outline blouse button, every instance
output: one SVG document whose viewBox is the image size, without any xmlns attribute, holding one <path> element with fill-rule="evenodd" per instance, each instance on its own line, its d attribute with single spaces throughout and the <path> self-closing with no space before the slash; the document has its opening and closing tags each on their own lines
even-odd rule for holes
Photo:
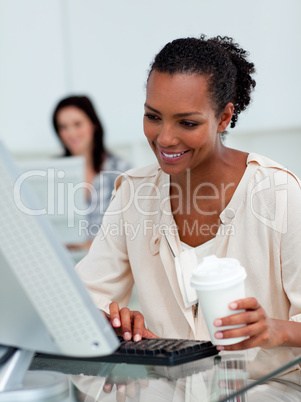
<svg viewBox="0 0 301 402">
<path fill-rule="evenodd" d="M 225 212 L 225 213 L 227 217 L 227 218 L 232 219 L 235 217 L 235 210 L 231 208 L 227 208 Z"/>
</svg>

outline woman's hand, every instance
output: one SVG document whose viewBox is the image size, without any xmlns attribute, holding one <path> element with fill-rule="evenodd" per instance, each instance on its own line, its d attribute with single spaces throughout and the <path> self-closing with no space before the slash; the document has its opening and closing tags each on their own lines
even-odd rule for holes
<svg viewBox="0 0 301 402">
<path fill-rule="evenodd" d="M 157 336 L 147 329 L 146 329 L 143 315 L 138 311 L 131 311 L 127 308 L 119 309 L 119 306 L 117 302 L 112 302 L 109 307 L 110 311 L 108 318 L 117 335 L 122 336 L 126 340 L 134 339 L 134 341 L 140 341 L 143 337 L 152 338 L 158 338 Z"/>
<path fill-rule="evenodd" d="M 261 306 L 255 298 L 246 298 L 230 303 L 229 308 L 232 310 L 246 310 L 245 312 L 241 312 L 236 314 L 215 320 L 213 324 L 217 327 L 244 324 L 245 326 L 239 328 L 217 331 L 214 336 L 218 339 L 222 339 L 240 337 L 248 337 L 247 339 L 237 344 L 227 346 L 221 345 L 216 348 L 220 350 L 239 350 L 257 347 L 268 349 L 283 345 L 287 342 L 287 335 L 286 326 L 291 323 L 286 321 L 269 318 Z"/>
</svg>

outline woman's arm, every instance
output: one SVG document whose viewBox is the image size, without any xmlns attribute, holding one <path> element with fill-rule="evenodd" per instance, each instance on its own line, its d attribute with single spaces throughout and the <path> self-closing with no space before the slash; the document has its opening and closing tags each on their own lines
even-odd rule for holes
<svg viewBox="0 0 301 402">
<path fill-rule="evenodd" d="M 101 310 L 109 314 L 109 305 L 112 301 L 116 301 L 122 306 L 126 306 L 130 298 L 134 282 L 127 251 L 126 238 L 123 228 L 122 194 L 120 189 L 115 195 L 105 215 L 100 229 L 92 244 L 88 253 L 75 267 L 76 271 L 87 288 L 97 307 Z"/>
</svg>

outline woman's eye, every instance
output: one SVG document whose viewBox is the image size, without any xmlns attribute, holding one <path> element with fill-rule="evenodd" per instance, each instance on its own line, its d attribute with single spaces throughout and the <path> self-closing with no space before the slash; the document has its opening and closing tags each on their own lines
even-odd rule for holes
<svg viewBox="0 0 301 402">
<path fill-rule="evenodd" d="M 198 124 L 193 122 L 185 121 L 181 121 L 181 123 L 180 124 L 184 126 L 186 128 L 193 128 L 197 126 L 198 126 Z"/>
<path fill-rule="evenodd" d="M 154 121 L 159 120 L 159 117 L 153 114 L 147 113 L 146 112 L 144 116 L 149 120 Z"/>
</svg>

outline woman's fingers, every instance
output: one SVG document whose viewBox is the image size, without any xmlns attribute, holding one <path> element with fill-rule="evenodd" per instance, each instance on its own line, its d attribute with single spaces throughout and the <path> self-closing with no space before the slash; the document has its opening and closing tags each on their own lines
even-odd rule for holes
<svg viewBox="0 0 301 402">
<path fill-rule="evenodd" d="M 214 321 L 214 325 L 217 327 L 220 327 L 236 325 L 246 325 L 255 323 L 259 321 L 267 319 L 265 312 L 255 298 L 246 298 L 230 303 L 229 307 L 233 310 L 233 314 L 225 317 L 219 318 Z M 238 310 L 237 314 L 235 314 L 235 310 Z"/>
<path fill-rule="evenodd" d="M 121 328 L 124 340 L 130 340 L 132 337 L 132 324 L 131 311 L 127 308 L 123 308 L 120 310 Z"/>
<path fill-rule="evenodd" d="M 255 311 L 248 311 L 235 314 L 215 320 L 213 324 L 217 327 L 222 327 L 226 326 L 239 325 L 252 324 L 262 320 L 265 320 L 266 316 L 266 315 L 263 309 L 259 309 Z"/>
<path fill-rule="evenodd" d="M 255 310 L 261 307 L 256 298 L 252 297 L 247 298 L 241 299 L 232 302 L 232 303 L 229 304 L 230 309 L 235 310 L 248 309 Z"/>
<path fill-rule="evenodd" d="M 110 313 L 110 318 L 111 324 L 113 327 L 114 328 L 120 328 L 121 326 L 121 320 L 119 310 L 119 306 L 117 302 L 112 302 L 109 307 Z"/>
<path fill-rule="evenodd" d="M 260 322 L 256 322 L 256 323 L 244 326 L 239 328 L 229 329 L 223 331 L 219 331 L 215 333 L 215 337 L 218 339 L 224 339 L 240 337 L 245 337 L 249 338 L 252 337 L 257 336 L 262 333 L 264 329 Z"/>
<path fill-rule="evenodd" d="M 132 312 L 133 326 L 133 337 L 134 341 L 139 341 L 142 339 L 144 330 L 145 330 L 145 324 L 143 315 L 139 312 L 138 311 L 134 311 Z"/>
<path fill-rule="evenodd" d="M 110 393 L 112 390 L 113 386 L 114 385 L 108 382 L 105 382 L 104 386 L 103 387 L 103 391 L 106 393 Z"/>
<path fill-rule="evenodd" d="M 216 347 L 220 350 L 240 350 L 259 346 L 263 348 L 271 348 L 281 345 L 283 342 L 281 331 L 278 330 L 281 323 L 277 320 L 270 319 L 267 315 L 264 310 L 255 298 L 248 298 L 237 300 L 228 306 L 233 310 L 246 310 L 226 317 L 219 318 L 214 321 L 214 325 L 218 328 L 215 334 L 216 339 L 223 339 L 245 337 L 245 340 L 236 344 L 225 346 L 221 345 Z M 227 329 L 223 329 L 223 327 L 230 327 Z M 238 328 L 233 328 L 233 326 L 238 326 Z"/>
<path fill-rule="evenodd" d="M 127 308 L 119 309 L 119 306 L 117 302 L 112 302 L 109 307 L 110 312 L 110 316 L 107 317 L 110 321 L 117 334 L 121 336 L 126 340 L 134 339 L 134 341 L 138 341 L 145 337 L 157 338 L 157 336 L 150 331 L 146 329 L 145 325 L 144 316 L 138 311 L 131 311 Z"/>
<path fill-rule="evenodd" d="M 139 394 L 139 390 L 148 387 L 148 380 L 142 380 L 130 379 L 126 378 L 122 379 L 121 377 L 114 377 L 109 376 L 106 381 L 103 387 L 103 391 L 108 394 L 112 392 L 115 384 L 117 389 L 114 390 L 116 397 L 116 402 L 126 402 L 127 398 L 132 399 L 136 398 Z"/>
</svg>

